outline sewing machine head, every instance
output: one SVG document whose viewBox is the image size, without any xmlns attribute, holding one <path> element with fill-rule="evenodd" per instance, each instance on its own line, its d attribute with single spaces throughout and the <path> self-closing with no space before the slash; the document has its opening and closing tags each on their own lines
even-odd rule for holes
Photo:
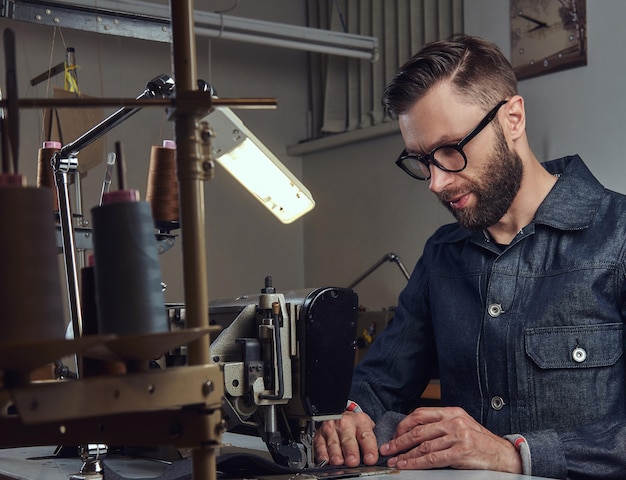
<svg viewBox="0 0 626 480">
<path fill-rule="evenodd" d="M 210 323 L 222 326 L 223 330 L 210 346 L 212 360 L 223 365 L 225 389 L 224 416 L 229 431 L 261 435 L 276 463 L 298 469 L 314 465 L 312 442 L 316 422 L 340 418 L 346 406 L 354 364 L 358 306 L 357 295 L 350 289 L 330 287 L 276 293 L 269 276 L 260 294 L 210 301 Z M 183 321 L 179 311 L 177 319 Z"/>
</svg>

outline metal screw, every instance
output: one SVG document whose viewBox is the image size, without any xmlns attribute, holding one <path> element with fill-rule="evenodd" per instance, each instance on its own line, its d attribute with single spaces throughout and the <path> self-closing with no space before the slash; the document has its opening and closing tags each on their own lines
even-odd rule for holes
<svg viewBox="0 0 626 480">
<path fill-rule="evenodd" d="M 206 380 L 202 386 L 202 395 L 207 396 L 214 391 L 214 385 L 212 381 L 210 380 Z"/>
<path fill-rule="evenodd" d="M 219 436 L 219 435 L 223 434 L 226 430 L 226 426 L 227 426 L 226 422 L 223 418 L 220 423 L 216 425 L 215 430 L 215 434 Z"/>
</svg>

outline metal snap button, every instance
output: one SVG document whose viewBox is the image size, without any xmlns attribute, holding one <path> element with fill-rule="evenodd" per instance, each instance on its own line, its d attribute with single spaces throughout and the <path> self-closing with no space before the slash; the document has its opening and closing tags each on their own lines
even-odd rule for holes
<svg viewBox="0 0 626 480">
<path fill-rule="evenodd" d="M 504 312 L 501 305 L 499 304 L 495 304 L 495 303 L 488 306 L 488 312 L 491 317 L 495 318 L 497 317 Z"/>
<path fill-rule="evenodd" d="M 505 403 L 501 396 L 494 396 L 491 400 L 491 406 L 494 410 L 498 411 L 502 409 L 504 407 Z"/>
<path fill-rule="evenodd" d="M 578 363 L 581 363 L 585 361 L 587 357 L 587 352 L 582 347 L 578 347 L 573 350 L 572 355 L 573 360 Z"/>
</svg>

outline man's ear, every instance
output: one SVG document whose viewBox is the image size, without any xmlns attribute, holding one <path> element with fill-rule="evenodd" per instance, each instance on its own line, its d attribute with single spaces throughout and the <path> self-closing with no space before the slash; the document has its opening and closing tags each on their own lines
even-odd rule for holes
<svg viewBox="0 0 626 480">
<path fill-rule="evenodd" d="M 506 106 L 505 113 L 506 115 L 503 120 L 506 124 L 502 126 L 510 133 L 510 138 L 514 141 L 524 135 L 525 131 L 525 116 L 524 99 L 520 95 L 516 95 L 511 98 Z"/>
</svg>

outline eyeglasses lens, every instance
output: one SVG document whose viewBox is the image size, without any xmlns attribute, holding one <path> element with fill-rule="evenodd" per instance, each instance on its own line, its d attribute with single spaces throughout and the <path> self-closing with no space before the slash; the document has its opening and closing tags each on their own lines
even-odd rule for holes
<svg viewBox="0 0 626 480">
<path fill-rule="evenodd" d="M 429 178 L 430 174 L 429 167 L 424 163 L 414 156 L 405 156 L 402 161 L 404 168 L 414 176 L 420 179 L 424 179 Z"/>
<path fill-rule="evenodd" d="M 445 146 L 433 152 L 433 156 L 437 163 L 445 170 L 453 172 L 463 170 L 466 164 L 465 159 L 460 150 L 450 147 Z"/>
</svg>

